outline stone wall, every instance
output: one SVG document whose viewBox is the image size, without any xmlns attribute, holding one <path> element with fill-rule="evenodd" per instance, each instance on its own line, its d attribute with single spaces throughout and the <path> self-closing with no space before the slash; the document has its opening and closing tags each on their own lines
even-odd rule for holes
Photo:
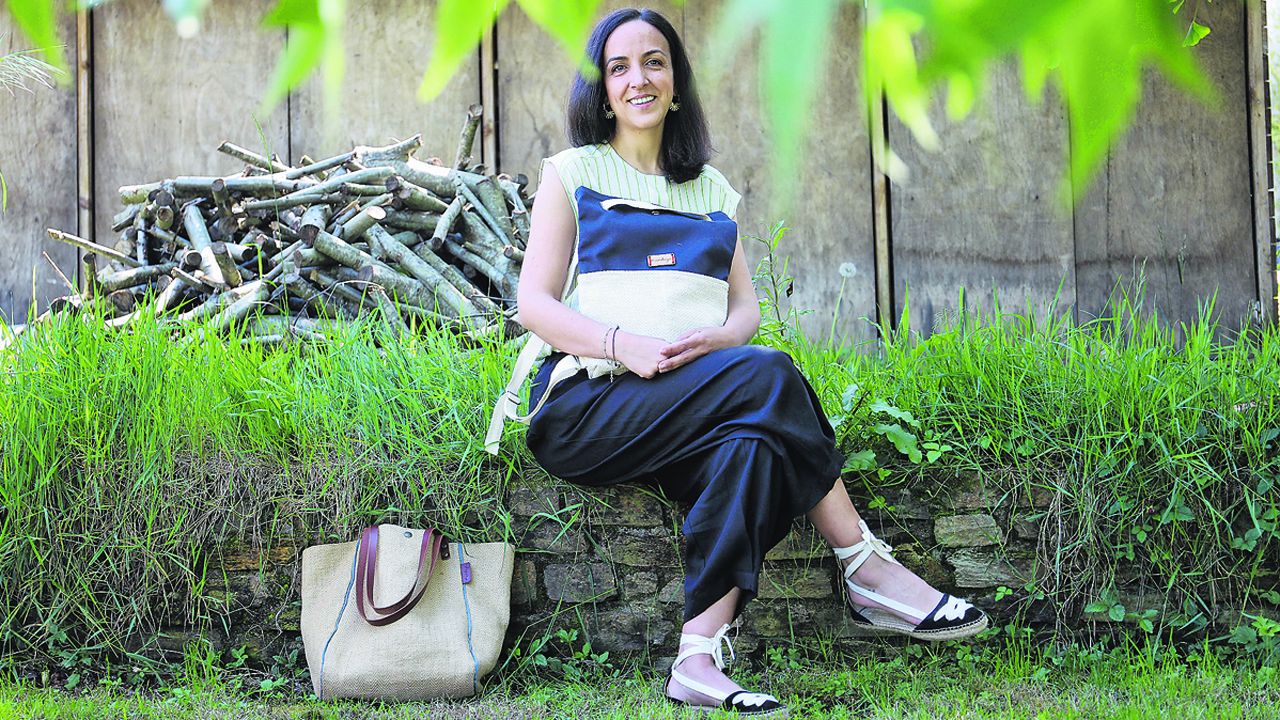
<svg viewBox="0 0 1280 720">
<path fill-rule="evenodd" d="M 551 629 L 576 629 L 598 651 L 646 654 L 656 659 L 674 656 L 681 617 L 683 579 L 679 508 L 644 488 L 629 486 L 590 491 L 563 485 L 515 488 L 508 498 L 518 550 L 514 571 L 508 644 L 525 643 Z M 897 558 L 936 586 L 965 597 L 992 613 L 996 621 L 1009 620 L 1015 603 L 1027 597 L 1026 584 L 1033 579 L 1039 522 L 1052 497 L 1045 493 L 1019 505 L 974 486 L 926 499 L 904 488 L 879 489 L 877 498 L 858 491 L 863 484 L 850 482 L 850 489 L 873 531 L 893 546 Z M 859 631 L 848 622 L 835 590 L 834 561 L 826 545 L 813 529 L 800 519 L 785 540 L 767 555 L 758 597 L 743 614 L 735 645 L 741 653 L 759 650 L 762 640 L 859 642 Z M 268 657 L 282 645 L 298 644 L 300 543 L 277 537 L 270 546 L 234 543 L 217 554 L 203 593 L 225 616 L 219 644 L 257 648 Z M 176 651 L 193 634 L 176 606 L 162 644 Z M 995 601 L 998 587 L 1010 589 L 1002 601 Z M 1052 619 L 1032 614 L 1023 618 L 1035 623 Z"/>
</svg>

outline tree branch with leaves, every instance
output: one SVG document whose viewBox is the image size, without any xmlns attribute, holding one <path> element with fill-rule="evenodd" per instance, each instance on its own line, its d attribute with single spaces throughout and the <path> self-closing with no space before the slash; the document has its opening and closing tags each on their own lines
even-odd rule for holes
<svg viewBox="0 0 1280 720">
<path fill-rule="evenodd" d="M 712 68 L 730 66 L 723 59 L 758 31 L 761 40 L 760 77 L 771 134 L 777 178 L 794 177 L 811 123 L 811 113 L 828 47 L 841 40 L 834 36 L 836 15 L 846 3 L 864 11 L 862 47 L 863 107 L 870 108 L 882 97 L 923 148 L 934 149 L 941 143 L 928 112 L 931 97 L 945 91 L 947 116 L 965 118 L 979 101 L 988 74 L 997 64 L 1012 60 L 1020 66 L 1027 97 L 1039 100 L 1050 83 L 1056 85 L 1070 117 L 1071 160 L 1064 174 L 1064 197 L 1079 197 L 1111 145 L 1131 123 L 1140 99 L 1143 73 L 1154 67 L 1189 93 L 1210 102 L 1217 96 L 1190 50 L 1211 31 L 1199 18 L 1203 0 L 850 0 L 724 0 L 712 39 Z M 600 0 L 437 0 L 432 55 L 417 93 L 421 101 L 434 99 L 477 47 L 486 31 L 512 3 L 552 37 L 586 74 L 595 72 L 584 56 L 585 41 L 601 7 Z M 278 0 L 264 20 L 264 27 L 288 27 L 290 36 L 262 105 L 268 110 L 317 69 L 323 70 L 327 106 L 334 107 L 341 82 L 346 0 Z M 4 0 L 22 30 L 38 46 L 48 48 L 46 60 L 57 68 L 67 67 L 56 41 L 56 0 Z M 181 33 L 194 32 L 212 0 L 162 0 Z M 878 164 L 895 180 L 905 177 L 906 167 L 882 141 L 872 147 Z M 876 117 L 870 116 L 874 136 L 884 137 Z M 776 195 L 785 199 L 789 184 L 780 182 Z M 81 8 L 102 4 L 105 0 L 81 0 Z"/>
</svg>

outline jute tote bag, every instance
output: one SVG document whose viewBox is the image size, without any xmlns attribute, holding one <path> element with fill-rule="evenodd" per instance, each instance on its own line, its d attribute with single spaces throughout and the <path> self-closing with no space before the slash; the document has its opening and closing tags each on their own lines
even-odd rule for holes
<svg viewBox="0 0 1280 720">
<path fill-rule="evenodd" d="M 302 554 L 302 637 L 315 692 L 322 700 L 341 697 L 398 700 L 469 696 L 478 692 L 480 680 L 496 665 L 508 623 L 514 548 L 506 543 L 465 543 L 448 541 L 437 532 L 385 524 L 364 529 L 360 541 L 307 547 Z"/>
</svg>

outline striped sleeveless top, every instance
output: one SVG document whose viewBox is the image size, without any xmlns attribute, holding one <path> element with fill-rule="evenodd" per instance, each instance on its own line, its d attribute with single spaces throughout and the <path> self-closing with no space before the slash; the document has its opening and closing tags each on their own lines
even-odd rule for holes
<svg viewBox="0 0 1280 720">
<path fill-rule="evenodd" d="M 548 162 L 555 167 L 577 214 L 575 192 L 578 187 L 585 186 L 606 195 L 639 200 L 675 209 L 705 213 L 721 211 L 732 218 L 736 217 L 736 209 L 741 197 L 718 170 L 708 164 L 704 164 L 701 174 L 692 180 L 674 185 L 665 176 L 642 173 L 622 159 L 609 143 L 598 143 L 564 150 L 543 160 L 543 169 Z"/>
</svg>

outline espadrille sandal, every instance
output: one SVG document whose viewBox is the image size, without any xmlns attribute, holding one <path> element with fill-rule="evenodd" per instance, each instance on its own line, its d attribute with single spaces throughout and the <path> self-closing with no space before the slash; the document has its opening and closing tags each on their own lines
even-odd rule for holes
<svg viewBox="0 0 1280 720">
<path fill-rule="evenodd" d="M 901 565 L 891 554 L 892 548 L 873 534 L 861 519 L 858 524 L 862 532 L 862 541 L 852 546 L 832 549 L 838 560 L 853 559 L 843 570 L 844 586 L 852 592 L 915 619 L 913 624 L 884 609 L 856 606 L 847 593 L 842 593 L 854 624 L 868 630 L 906 635 L 913 638 L 930 641 L 953 640 L 973 635 L 988 627 L 988 618 L 986 614 L 963 599 L 944 594 L 938 604 L 927 613 L 879 594 L 854 582 L 851 576 L 874 554 L 892 563 Z"/>
<path fill-rule="evenodd" d="M 743 690 L 727 693 L 697 681 L 680 672 L 677 668 L 683 660 L 695 655 L 705 654 L 711 655 L 717 668 L 723 670 L 727 664 L 723 656 L 723 649 L 728 648 L 730 661 L 735 657 L 732 645 L 727 636 L 730 625 L 726 624 L 711 637 L 692 634 L 681 634 L 680 643 L 682 647 L 671 668 L 671 680 L 689 689 L 711 698 L 719 705 L 693 705 L 664 694 L 668 701 L 688 709 L 706 713 L 723 710 L 745 717 L 783 720 L 788 717 L 788 710 L 772 695 L 748 692 Z"/>
</svg>

